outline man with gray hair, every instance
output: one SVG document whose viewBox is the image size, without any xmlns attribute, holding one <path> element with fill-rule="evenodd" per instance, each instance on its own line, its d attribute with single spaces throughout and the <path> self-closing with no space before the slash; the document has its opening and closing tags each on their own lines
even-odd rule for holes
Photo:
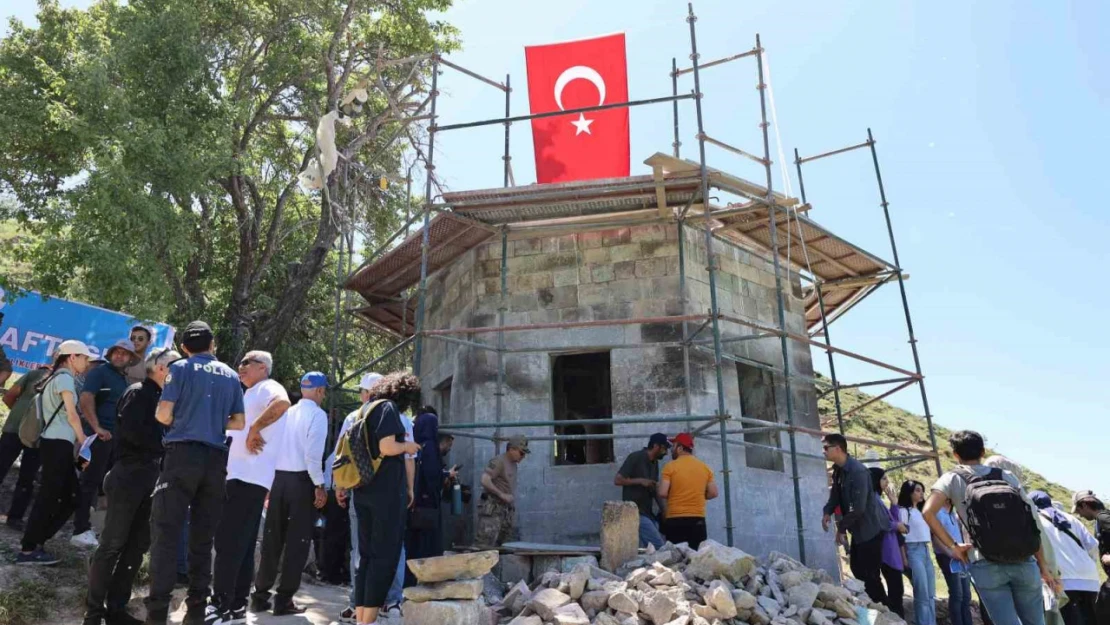
<svg viewBox="0 0 1110 625">
<path fill-rule="evenodd" d="M 164 427 L 155 419 L 156 411 L 169 370 L 169 365 L 182 357 L 172 349 L 158 349 L 149 354 L 145 362 L 146 377 L 142 382 L 131 385 L 119 400 L 115 430 L 117 461 L 104 480 L 104 487 L 108 500 L 108 511 L 99 545 L 91 560 L 86 601 L 85 625 L 99 625 L 104 620 L 109 625 L 132 625 L 142 622 L 126 612 L 126 605 L 130 599 L 133 582 L 151 542 L 150 528 L 151 496 L 158 477 L 163 450 Z"/>
<path fill-rule="evenodd" d="M 206 612 L 206 624 L 244 622 L 254 571 L 254 554 L 264 503 L 274 480 L 278 455 L 281 448 L 286 426 L 284 417 L 291 404 L 287 393 L 280 383 L 270 378 L 273 366 L 272 354 L 264 351 L 249 351 L 238 364 L 239 379 L 247 388 L 244 394 L 245 430 L 230 433 L 224 513 L 215 535 L 215 557 L 212 593 Z"/>
</svg>

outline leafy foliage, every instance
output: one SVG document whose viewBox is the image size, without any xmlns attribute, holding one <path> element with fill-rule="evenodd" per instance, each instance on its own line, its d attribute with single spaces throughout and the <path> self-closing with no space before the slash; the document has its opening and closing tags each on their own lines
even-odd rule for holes
<svg viewBox="0 0 1110 625">
<path fill-rule="evenodd" d="M 13 21 L 0 53 L 0 191 L 19 203 L 0 205 L 0 218 L 16 222 L 20 236 L 35 244 L 18 246 L 0 274 L 0 286 L 33 289 L 180 325 L 203 317 L 216 329 L 221 358 L 231 361 L 250 348 L 273 350 L 280 370 L 327 369 L 334 319 L 335 263 L 347 263 L 333 251 L 341 232 L 358 232 L 353 246 L 373 247 L 396 226 L 410 199 L 399 189 L 379 190 L 376 175 L 404 176 L 406 144 L 421 140 L 402 118 L 420 113 L 427 101 L 429 66 L 378 62 L 457 47 L 455 29 L 428 16 L 449 6 L 451 0 L 324 0 L 305 3 L 288 0 L 100 0 L 86 10 L 62 9 L 56 0 L 41 0 L 37 29 Z M 314 129 L 322 114 L 336 109 L 344 95 L 361 84 L 371 93 L 363 114 L 348 127 L 336 125 L 341 164 L 320 195 L 299 192 L 296 176 L 317 153 Z M 377 348 L 373 339 L 358 335 L 343 349 L 360 358 Z M 376 174 L 372 183 L 348 165 Z"/>
</svg>

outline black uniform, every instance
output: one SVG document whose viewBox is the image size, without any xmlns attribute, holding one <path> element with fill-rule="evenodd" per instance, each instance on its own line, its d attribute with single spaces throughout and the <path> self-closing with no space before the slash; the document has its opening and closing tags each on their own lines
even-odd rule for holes
<svg viewBox="0 0 1110 625">
<path fill-rule="evenodd" d="M 120 401 L 114 438 L 117 442 L 118 460 L 106 477 L 104 486 L 109 506 L 99 546 L 93 556 L 89 570 L 86 621 L 107 617 L 109 624 L 118 615 L 123 613 L 131 595 L 131 589 L 143 557 L 150 545 L 151 494 L 158 476 L 163 450 L 164 427 L 156 421 L 155 414 L 162 392 L 161 387 L 149 378 L 128 388 Z"/>
</svg>

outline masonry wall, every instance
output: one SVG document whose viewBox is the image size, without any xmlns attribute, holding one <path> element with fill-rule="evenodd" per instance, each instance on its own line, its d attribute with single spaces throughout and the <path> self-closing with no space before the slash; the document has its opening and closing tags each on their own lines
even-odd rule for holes
<svg viewBox="0 0 1110 625">
<path fill-rule="evenodd" d="M 687 301 L 684 305 L 680 292 L 678 226 L 646 226 L 508 242 L 507 325 L 705 314 L 710 306 L 703 231 L 685 229 Z M 669 344 L 682 340 L 682 323 L 643 324 L 505 332 L 506 347 L 536 351 L 506 354 L 502 422 L 553 420 L 551 368 L 554 356 L 565 353 L 610 350 L 613 416 L 685 415 L 686 397 L 682 347 Z M 615 464 L 556 466 L 553 443 L 536 440 L 518 475 L 518 526 L 522 540 L 574 544 L 598 544 L 602 502 L 621 498 L 613 479 L 626 454 L 642 447 L 652 431 L 677 432 L 691 427 L 676 423 L 616 426 Z M 797 555 L 797 540 L 789 456 L 785 457 L 785 472 L 747 468 L 744 446 L 729 446 L 735 543 L 756 555 L 775 550 Z M 495 326 L 499 301 L 501 244 L 493 239 L 429 279 L 427 329 Z M 497 363 L 494 351 L 427 339 L 422 376 L 428 401 L 442 403 L 445 386 L 450 383 L 450 412 L 444 423 L 495 422 Z M 777 325 L 774 276 L 765 260 L 715 241 L 719 273 L 718 293 L 721 312 L 770 326 Z M 833 541 L 818 528 L 826 489 L 824 462 L 798 459 L 809 562 L 833 572 L 837 570 Z M 711 345 L 690 350 L 692 414 L 713 415 L 719 406 Z M 457 438 L 451 461 L 463 463 L 465 479 L 477 486 L 480 472 L 495 452 L 493 442 Z M 778 338 L 730 343 L 729 350 L 742 358 L 776 367 L 782 364 Z M 816 398 L 811 384 L 792 383 L 795 423 L 817 428 Z M 716 425 L 698 440 L 697 455 L 712 467 L 723 487 L 721 451 Z M 739 385 L 734 362 L 724 363 L 725 411 L 740 415 Z M 710 537 L 725 542 L 724 495 L 709 504 Z M 791 345 L 791 369 L 806 376 L 813 374 L 808 347 Z M 803 331 L 800 300 L 787 296 L 787 325 L 793 331 Z M 775 403 L 780 421 L 786 422 L 785 383 L 776 375 Z M 502 434 L 521 433 L 534 437 L 552 435 L 552 427 L 503 428 Z M 820 444 L 811 437 L 797 437 L 798 450 L 820 455 Z M 496 347 L 497 333 L 452 335 Z M 751 333 L 733 323 L 721 323 L 723 337 Z M 740 430 L 740 423 L 729 422 L 728 430 Z M 697 338 L 712 338 L 708 327 Z M 638 343 L 659 344 L 632 349 Z M 691 333 L 701 322 L 690 322 Z"/>
</svg>

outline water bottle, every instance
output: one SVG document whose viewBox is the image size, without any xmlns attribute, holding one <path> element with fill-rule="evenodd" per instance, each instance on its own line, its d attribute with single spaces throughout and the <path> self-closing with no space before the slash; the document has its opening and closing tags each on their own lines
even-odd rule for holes
<svg viewBox="0 0 1110 625">
<path fill-rule="evenodd" d="M 451 509 L 453 515 L 461 515 L 463 512 L 463 507 L 461 487 L 457 480 L 454 480 L 452 486 L 452 505 Z"/>
</svg>

